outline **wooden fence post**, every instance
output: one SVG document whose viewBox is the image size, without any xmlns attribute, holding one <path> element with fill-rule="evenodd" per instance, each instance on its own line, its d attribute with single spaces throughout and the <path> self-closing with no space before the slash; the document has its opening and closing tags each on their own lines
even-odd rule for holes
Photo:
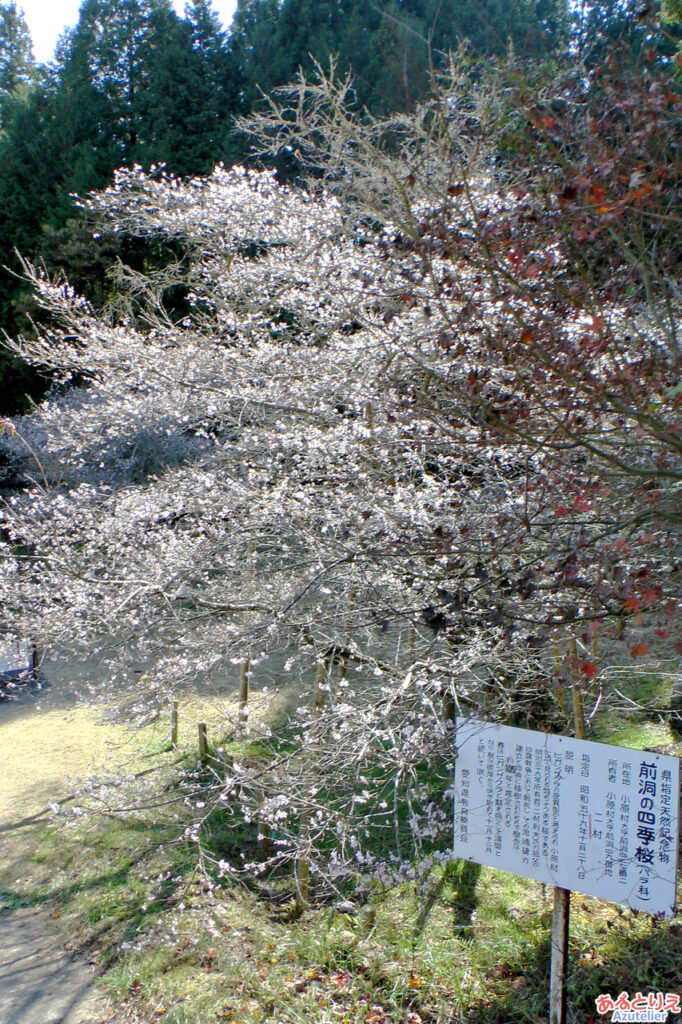
<svg viewBox="0 0 682 1024">
<path fill-rule="evenodd" d="M 176 749 L 178 744 L 178 701 L 174 700 L 171 705 L 170 728 L 170 740 L 172 749 Z"/>
<path fill-rule="evenodd" d="M 238 730 L 243 729 L 246 724 L 248 717 L 248 706 L 250 682 L 250 654 L 242 664 L 240 674 L 239 698 L 238 719 Z"/>
<path fill-rule="evenodd" d="M 310 866 L 308 849 L 310 829 L 310 822 L 309 815 L 305 810 L 301 816 L 300 822 L 299 839 L 301 850 L 296 862 L 296 906 L 299 913 L 303 912 L 308 902 Z M 321 714 L 327 698 L 328 684 L 334 656 L 329 654 L 318 665 L 316 675 L 313 705 L 313 713 L 316 720 Z M 318 742 L 317 730 L 314 726 L 313 735 L 313 750 Z"/>
<path fill-rule="evenodd" d="M 301 852 L 297 860 L 295 877 L 296 883 L 296 907 L 299 913 L 303 913 L 308 904 L 309 892 L 309 883 L 310 865 L 308 852 L 307 849 Z M 302 846 L 308 842 L 309 834 L 309 816 L 305 811 L 301 817 L 299 836 L 299 842 Z"/>
<path fill-rule="evenodd" d="M 199 723 L 198 726 L 199 753 L 202 766 L 206 767 L 208 760 L 208 753 L 207 730 L 206 723 Z"/>
</svg>

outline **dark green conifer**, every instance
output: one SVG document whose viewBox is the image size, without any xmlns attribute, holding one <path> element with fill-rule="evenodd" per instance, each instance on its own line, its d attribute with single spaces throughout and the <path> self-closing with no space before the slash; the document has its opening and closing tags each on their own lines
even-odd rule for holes
<svg viewBox="0 0 682 1024">
<path fill-rule="evenodd" d="M 37 81 L 37 69 L 33 55 L 32 39 L 22 12 L 12 0 L 9 2 L 0 2 L 0 128 L 9 116 L 10 107 L 14 101 L 24 99 L 30 88 Z"/>
</svg>

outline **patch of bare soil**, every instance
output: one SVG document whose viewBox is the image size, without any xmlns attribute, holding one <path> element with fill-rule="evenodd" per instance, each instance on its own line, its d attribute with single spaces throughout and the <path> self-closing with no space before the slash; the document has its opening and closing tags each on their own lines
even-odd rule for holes
<svg viewBox="0 0 682 1024">
<path fill-rule="evenodd" d="M 28 692 L 0 705 L 0 890 L 20 892 L 33 883 L 51 878 L 49 860 L 34 865 L 35 834 L 50 820 L 47 804 L 68 794 L 70 777 L 86 775 L 95 766 L 108 762 L 114 731 L 102 725 L 94 712 L 79 712 L 49 690 L 44 694 Z M 114 1019 L 103 997 L 92 987 L 98 971 L 85 955 L 69 947 L 69 937 L 53 917 L 49 906 L 23 906 L 0 913 L 0 1024 L 100 1024 Z"/>
<path fill-rule="evenodd" d="M 18 908 L 0 914 L 0 1021 L 4 1024 L 99 1024 L 113 1019 L 102 998 L 92 987 L 97 968 L 63 946 L 63 936 L 58 936 L 48 911 L 38 908 Z"/>
</svg>

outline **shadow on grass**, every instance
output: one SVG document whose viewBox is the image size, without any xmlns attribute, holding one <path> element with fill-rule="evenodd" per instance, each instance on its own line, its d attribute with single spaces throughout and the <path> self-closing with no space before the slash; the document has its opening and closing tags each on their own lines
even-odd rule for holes
<svg viewBox="0 0 682 1024">
<path fill-rule="evenodd" d="M 451 884 L 456 887 L 452 897 L 453 929 L 454 933 L 462 938 L 472 937 L 472 918 L 478 902 L 476 892 L 476 888 L 481 871 L 481 866 L 472 862 L 462 860 L 449 864 Z"/>
<path fill-rule="evenodd" d="M 478 903 L 476 889 L 482 866 L 469 861 L 457 860 L 448 863 L 437 882 L 429 889 L 415 924 L 413 936 L 415 940 L 422 934 L 425 929 L 432 911 L 436 905 L 446 898 L 448 890 L 453 890 L 449 899 L 452 908 L 453 920 L 453 932 L 457 937 L 466 939 L 471 936 L 472 917 Z"/>
<path fill-rule="evenodd" d="M 34 857 L 21 856 L 5 862 L 4 881 L 0 879 L 0 911 L 8 911 L 21 906 L 46 907 L 57 917 L 71 918 L 80 923 L 81 941 L 72 945 L 76 954 L 85 954 L 97 946 L 106 951 L 100 966 L 105 968 L 116 960 L 121 943 L 134 940 L 141 930 L 151 928 L 158 917 L 181 901 L 187 881 L 196 873 L 196 852 L 183 842 L 180 828 L 167 823 L 117 822 L 109 829 L 103 827 L 95 834 L 68 833 L 57 825 L 42 829 L 36 840 Z M 26 876 L 31 860 L 49 871 L 52 861 L 55 869 L 46 881 L 37 881 L 32 889 L 24 891 L 20 875 Z M 172 855 L 172 871 L 160 872 L 157 862 L 160 855 L 170 867 Z M 172 854 L 167 853 L 170 843 Z"/>
</svg>

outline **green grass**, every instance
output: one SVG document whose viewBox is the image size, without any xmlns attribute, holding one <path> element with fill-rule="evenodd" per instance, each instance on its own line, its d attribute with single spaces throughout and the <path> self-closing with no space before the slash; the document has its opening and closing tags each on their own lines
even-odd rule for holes
<svg viewBox="0 0 682 1024">
<path fill-rule="evenodd" d="M 621 696 L 616 695 L 613 684 L 605 693 L 604 707 L 593 719 L 589 738 L 603 742 L 642 749 L 646 748 L 676 746 L 677 740 L 662 711 L 669 706 L 672 684 L 670 676 L 638 676 L 634 673 L 618 680 L 617 688 Z"/>
<path fill-rule="evenodd" d="M 178 789 L 178 770 L 196 765 L 196 720 L 209 720 L 212 738 L 218 741 L 224 719 L 205 705 L 189 703 L 181 708 L 181 745 L 178 751 L 168 751 L 165 721 L 133 736 L 118 727 L 110 739 L 127 768 L 146 773 L 115 794 L 131 808 L 126 814 L 108 812 L 53 822 L 43 818 L 16 833 L 12 861 L 0 881 L 0 910 L 31 902 L 47 906 L 82 952 L 100 964 L 103 984 L 115 1002 L 143 1021 L 163 1020 L 169 1024 L 206 1024 L 214 1021 L 328 1024 L 528 1024 L 546 1020 L 552 894 L 533 881 L 459 861 L 437 868 L 421 883 L 404 883 L 355 895 L 355 913 L 338 912 L 329 902 L 314 906 L 300 918 L 292 914 L 294 889 L 290 872 L 283 870 L 255 883 L 215 877 L 208 859 L 200 870 L 197 845 L 187 833 L 191 818 Z M 589 1024 L 594 1014 L 594 999 L 600 992 L 679 990 L 679 965 L 682 961 L 682 920 L 665 922 L 573 894 L 571 918 L 569 1002 L 573 1024 Z M 650 713 L 610 711 L 608 703 L 594 721 L 590 737 L 637 746 L 672 745 L 668 727 Z M 237 864 L 258 854 L 255 830 L 229 809 L 209 814 L 202 836 L 209 853 Z M 226 742 L 227 750 L 240 759 L 263 759 L 269 746 L 257 737 Z M 631 690 L 656 703 L 661 695 L 658 680 L 630 681 Z M 443 783 L 434 775 L 434 792 Z"/>
</svg>

